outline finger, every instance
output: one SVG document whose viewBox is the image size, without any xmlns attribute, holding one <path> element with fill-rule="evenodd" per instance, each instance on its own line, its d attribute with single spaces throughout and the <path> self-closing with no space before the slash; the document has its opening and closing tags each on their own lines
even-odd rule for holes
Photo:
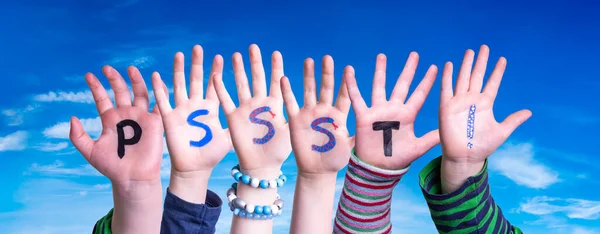
<svg viewBox="0 0 600 234">
<path fill-rule="evenodd" d="M 223 66 L 224 62 L 223 61 L 223 57 L 218 54 L 214 57 L 211 70 L 211 76 L 216 73 L 223 74 Z M 214 85 L 214 80 L 209 78 L 208 85 L 206 93 L 206 99 L 208 100 L 212 100 L 219 101 L 219 100 L 216 93 Z"/>
<path fill-rule="evenodd" d="M 502 127 L 504 132 L 503 136 L 505 141 L 514 131 L 518 127 L 532 116 L 532 112 L 529 110 L 525 109 L 516 112 L 508 116 L 501 124 Z"/>
<path fill-rule="evenodd" d="M 69 137 L 71 141 L 76 148 L 84 157 L 88 162 L 90 162 L 92 150 L 95 142 L 85 131 L 81 123 L 78 118 L 73 116 L 70 121 L 70 132 Z"/>
<path fill-rule="evenodd" d="M 322 60 L 322 77 L 320 95 L 319 101 L 318 103 L 330 106 L 333 104 L 334 90 L 335 81 L 334 74 L 334 61 L 330 55 L 325 55 Z"/>
<path fill-rule="evenodd" d="M 288 78 L 284 76 L 281 80 L 281 87 L 283 98 L 286 108 L 289 117 L 295 116 L 299 111 L 299 107 L 294 94 L 293 92 Z"/>
<path fill-rule="evenodd" d="M 419 138 L 419 148 L 417 158 L 423 155 L 436 145 L 440 143 L 439 129 L 437 129 L 429 132 Z"/>
<path fill-rule="evenodd" d="M 351 104 L 346 83 L 346 79 L 344 78 L 350 71 L 349 72 L 350 67 L 347 67 L 344 69 L 342 81 L 336 102 L 335 107 L 347 116 L 349 112 Z"/>
<path fill-rule="evenodd" d="M 266 81 L 264 68 L 263 66 L 261 53 L 259 48 L 256 44 L 252 44 L 249 49 L 250 55 L 250 61 L 251 65 L 252 77 L 253 97 L 266 97 Z"/>
<path fill-rule="evenodd" d="M 113 104 L 110 98 L 110 97 L 102 85 L 96 77 L 91 73 L 87 73 L 85 76 L 86 83 L 87 83 L 92 93 L 92 95 L 95 101 L 97 110 L 99 114 L 100 115 L 101 115 L 106 111 L 113 108 Z"/>
<path fill-rule="evenodd" d="M 192 52 L 192 63 L 190 73 L 190 99 L 203 99 L 203 81 L 203 48 L 199 45 L 194 45 Z"/>
<path fill-rule="evenodd" d="M 469 91 L 477 92 L 481 92 L 482 86 L 483 81 L 486 70 L 488 60 L 489 56 L 489 47 L 485 45 L 482 45 L 479 51 L 473 72 L 470 78 Z"/>
<path fill-rule="evenodd" d="M 373 78 L 372 99 L 372 106 L 380 104 L 385 103 L 387 98 L 386 93 L 385 87 L 386 81 L 386 67 L 387 59 L 384 54 L 379 54 L 376 59 L 375 73 Z"/>
<path fill-rule="evenodd" d="M 142 109 L 148 112 L 149 104 L 149 100 L 148 91 L 145 83 L 138 69 L 134 66 L 129 66 L 127 71 L 131 81 L 134 98 L 133 105 Z"/>
<path fill-rule="evenodd" d="M 278 51 L 274 51 L 276 52 L 273 52 L 271 61 L 272 69 L 271 75 L 270 96 L 274 98 L 280 99 L 282 98 L 281 87 L 280 81 L 284 75 L 284 69 L 282 56 L 280 52 Z"/>
<path fill-rule="evenodd" d="M 184 65 L 184 55 L 180 52 L 176 52 L 174 59 L 173 72 L 174 92 L 174 96 L 176 107 L 181 105 L 187 101 L 188 99 L 186 84 L 185 80 Z"/>
<path fill-rule="evenodd" d="M 500 84 L 501 84 L 502 78 L 506 68 L 507 62 L 507 60 L 503 57 L 501 57 L 498 61 L 494 69 L 486 83 L 486 85 L 483 91 L 483 93 L 489 96 L 494 100 L 496 98 Z"/>
<path fill-rule="evenodd" d="M 315 79 L 314 66 L 314 62 L 311 58 L 307 58 L 304 63 L 304 106 L 311 106 L 316 105 L 317 101 L 316 100 L 316 88 Z"/>
<path fill-rule="evenodd" d="M 441 93 L 440 96 L 440 105 L 442 105 L 449 101 L 453 96 L 452 82 L 453 64 L 449 61 L 445 63 L 444 69 L 442 75 Z"/>
<path fill-rule="evenodd" d="M 169 101 L 169 95 L 167 89 L 166 91 L 166 86 L 162 80 L 159 73 L 157 72 L 153 72 L 152 75 L 152 83 L 154 95 L 156 100 L 156 104 L 158 107 L 162 116 L 166 115 L 172 111 L 172 108 Z M 156 105 L 155 108 L 156 110 Z"/>
<path fill-rule="evenodd" d="M 235 105 L 226 89 L 222 80 L 222 73 L 213 73 L 212 78 L 215 86 L 215 90 L 218 98 L 223 108 L 225 114 L 227 115 L 231 113 L 236 109 Z"/>
<path fill-rule="evenodd" d="M 404 103 L 408 94 L 409 89 L 417 68 L 419 59 L 419 55 L 415 52 L 411 52 L 399 77 L 392 92 L 390 99 L 394 99 Z"/>
<path fill-rule="evenodd" d="M 418 112 L 422 107 L 435 81 L 437 74 L 438 69 L 436 65 L 431 65 L 424 77 L 415 90 L 411 95 L 406 103 L 408 105 L 414 108 Z"/>
<path fill-rule="evenodd" d="M 169 100 L 169 91 L 164 81 L 161 80 L 162 85 L 165 96 L 167 100 L 167 103 L 169 103 L 169 111 L 171 110 L 171 106 Z M 154 108 L 153 113 L 157 114 L 162 117 L 160 110 L 156 103 L 155 105 L 155 110 Z"/>
<path fill-rule="evenodd" d="M 352 106 L 354 109 L 356 114 L 357 113 L 362 113 L 368 110 L 368 108 L 361 94 L 356 82 L 354 69 L 350 66 L 346 66 L 347 71 L 345 77 L 343 78 L 346 82 L 347 87 Z"/>
<path fill-rule="evenodd" d="M 247 75 L 246 75 L 242 57 L 240 53 L 236 52 L 233 56 L 232 61 L 233 59 L 233 64 L 234 74 L 236 82 L 238 97 L 240 104 L 244 103 L 251 99 L 251 96 L 248 83 Z M 224 100 L 219 100 L 222 101 Z"/>
<path fill-rule="evenodd" d="M 469 82 L 471 74 L 471 70 L 473 65 L 474 55 L 474 51 L 470 49 L 468 49 L 465 53 L 461 67 L 459 72 L 458 75 L 454 92 L 455 95 L 457 95 L 468 91 L 469 86 Z"/>
<path fill-rule="evenodd" d="M 112 88 L 114 93 L 116 105 L 117 107 L 126 106 L 132 106 L 132 101 L 129 89 L 126 83 L 123 78 L 113 67 L 107 65 L 102 68 L 103 73 L 107 77 Z"/>
</svg>

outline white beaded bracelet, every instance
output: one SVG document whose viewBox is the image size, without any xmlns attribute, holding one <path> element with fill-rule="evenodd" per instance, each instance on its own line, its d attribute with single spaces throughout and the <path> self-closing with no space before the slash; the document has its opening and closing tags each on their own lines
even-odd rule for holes
<svg viewBox="0 0 600 234">
<path fill-rule="evenodd" d="M 263 220 L 272 219 L 282 214 L 282 210 L 284 203 L 280 198 L 279 194 L 277 194 L 277 198 L 272 205 L 257 205 L 249 204 L 237 197 L 237 183 L 233 183 L 231 188 L 228 189 L 226 194 L 229 201 L 228 205 L 235 216 L 240 216 L 238 217 L 259 220 Z"/>
<path fill-rule="evenodd" d="M 240 168 L 238 164 L 231 169 L 231 174 L 233 178 L 237 181 L 244 183 L 242 184 L 250 185 L 251 187 L 264 189 L 282 187 L 285 183 L 287 179 L 287 177 L 281 172 L 278 178 L 273 180 L 260 180 L 256 178 L 252 178 L 250 175 L 244 174 L 240 171 Z"/>
</svg>

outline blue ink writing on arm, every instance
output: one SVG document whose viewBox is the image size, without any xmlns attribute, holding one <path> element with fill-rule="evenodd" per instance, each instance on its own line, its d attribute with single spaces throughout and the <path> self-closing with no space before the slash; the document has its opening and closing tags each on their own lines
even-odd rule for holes
<svg viewBox="0 0 600 234">
<path fill-rule="evenodd" d="M 376 131 L 383 131 L 383 140 L 384 154 L 387 158 L 392 156 L 392 129 L 394 130 L 398 130 L 400 125 L 400 121 L 378 121 L 373 123 L 373 130 Z"/>
<path fill-rule="evenodd" d="M 467 137 L 469 141 L 468 142 L 467 146 L 469 149 L 473 148 L 473 145 L 471 141 L 473 139 L 474 135 L 474 127 L 475 117 L 476 105 L 474 104 L 470 106 L 468 118 L 467 127 Z"/>
<path fill-rule="evenodd" d="M 264 106 L 258 108 L 254 110 L 250 113 L 249 118 L 250 122 L 257 124 L 265 125 L 268 129 L 267 133 L 264 137 L 260 138 L 253 138 L 253 142 L 256 144 L 264 144 L 266 143 L 273 138 L 275 134 L 275 130 L 274 125 L 270 122 L 263 119 L 261 119 L 257 118 L 257 115 L 268 111 L 273 119 L 276 115 L 272 112 L 271 113 L 271 108 L 268 106 Z"/>
<path fill-rule="evenodd" d="M 311 128 L 316 131 L 324 134 L 328 136 L 329 140 L 325 145 L 319 146 L 313 144 L 312 146 L 312 150 L 314 151 L 321 152 L 325 152 L 329 151 L 334 148 L 336 144 L 336 140 L 334 135 L 328 130 L 322 127 L 318 126 L 319 124 L 324 123 L 331 123 L 334 127 L 334 131 L 338 128 L 335 124 L 333 119 L 328 117 L 322 117 L 314 120 L 311 124 Z"/>
<path fill-rule="evenodd" d="M 133 145 L 139 142 L 141 138 L 142 134 L 142 130 L 140 126 L 136 121 L 130 119 L 126 119 L 121 121 L 116 125 L 118 138 L 118 147 L 117 151 L 119 158 L 123 158 L 125 154 L 125 145 Z M 124 129 L 126 126 L 130 126 L 133 130 L 133 135 L 131 138 L 127 139 L 125 138 Z"/>
<path fill-rule="evenodd" d="M 209 114 L 209 111 L 205 109 L 200 109 L 190 113 L 190 114 L 187 119 L 188 124 L 192 126 L 199 127 L 205 130 L 206 133 L 204 137 L 199 141 L 191 141 L 190 139 L 190 146 L 197 147 L 202 147 L 209 143 L 212 140 L 213 136 L 210 127 L 205 124 L 198 122 L 194 120 L 196 117 Z"/>
</svg>

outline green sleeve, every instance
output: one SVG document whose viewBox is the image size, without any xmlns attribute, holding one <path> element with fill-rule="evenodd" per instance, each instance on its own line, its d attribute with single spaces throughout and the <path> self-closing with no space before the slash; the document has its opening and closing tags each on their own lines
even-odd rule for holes
<svg viewBox="0 0 600 234">
<path fill-rule="evenodd" d="M 108 213 L 108 214 L 103 217 L 99 220 L 97 221 L 95 225 L 92 233 L 95 234 L 112 234 L 111 228 L 111 224 L 113 213 L 113 209 L 111 209 Z"/>
<path fill-rule="evenodd" d="M 480 233 L 503 234 L 521 234 L 522 232 L 519 228 L 512 226 L 508 220 L 506 220 L 500 208 L 496 205 L 490 192 L 490 187 L 488 183 L 487 160 L 481 172 L 474 176 L 468 178 L 466 182 L 457 190 L 451 193 L 446 194 L 442 194 L 440 176 L 441 157 L 438 157 L 429 163 L 419 174 L 419 182 L 424 196 L 430 210 L 431 216 L 439 233 Z"/>
</svg>

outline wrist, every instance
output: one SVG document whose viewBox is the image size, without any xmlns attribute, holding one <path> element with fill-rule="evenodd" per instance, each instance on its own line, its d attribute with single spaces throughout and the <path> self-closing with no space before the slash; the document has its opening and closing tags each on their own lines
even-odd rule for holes
<svg viewBox="0 0 600 234">
<path fill-rule="evenodd" d="M 194 171 L 182 172 L 172 169 L 169 186 L 169 192 L 170 192 L 183 200 L 188 202 L 197 204 L 201 204 L 205 203 L 206 199 L 206 195 L 208 187 L 208 182 L 212 171 L 208 170 Z"/>
<path fill-rule="evenodd" d="M 297 179 L 297 184 L 302 185 L 302 187 L 309 188 L 319 189 L 328 188 L 334 188 L 337 180 L 337 173 L 316 173 L 298 172 Z"/>
<path fill-rule="evenodd" d="M 162 181 L 158 178 L 150 181 L 111 181 L 112 183 L 113 196 L 117 197 L 124 200 L 134 201 L 138 201 L 145 200 L 150 197 L 152 197 L 152 192 L 158 191 L 162 191 Z"/>
<path fill-rule="evenodd" d="M 456 190 L 462 186 L 466 182 L 468 178 L 476 175 L 481 172 L 484 166 L 485 161 L 478 162 L 460 161 L 448 159 L 447 157 L 442 157 L 440 173 L 443 193 L 450 193 Z"/>
</svg>

